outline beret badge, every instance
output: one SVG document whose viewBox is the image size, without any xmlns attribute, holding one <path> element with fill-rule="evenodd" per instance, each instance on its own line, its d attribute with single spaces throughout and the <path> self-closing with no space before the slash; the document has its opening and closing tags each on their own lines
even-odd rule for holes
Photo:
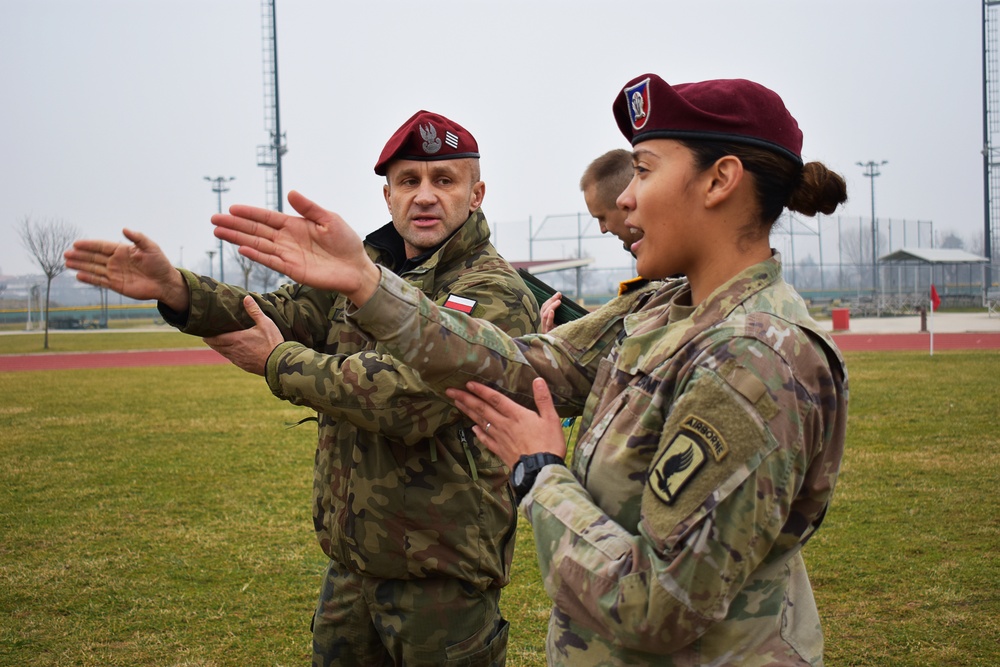
<svg viewBox="0 0 1000 667">
<path fill-rule="evenodd" d="M 425 153 L 430 154 L 438 153 L 442 145 L 441 139 L 438 138 L 436 130 L 432 124 L 429 123 L 425 126 L 419 124 L 419 131 L 423 140 L 422 147 Z"/>
<path fill-rule="evenodd" d="M 632 86 L 628 87 L 623 90 L 631 120 L 632 127 L 636 130 L 640 130 L 645 126 L 650 114 L 649 77 Z"/>
</svg>

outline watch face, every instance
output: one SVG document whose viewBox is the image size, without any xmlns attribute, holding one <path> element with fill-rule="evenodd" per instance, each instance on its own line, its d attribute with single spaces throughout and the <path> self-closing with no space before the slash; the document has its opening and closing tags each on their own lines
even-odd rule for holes
<svg viewBox="0 0 1000 667">
<path fill-rule="evenodd" d="M 525 463 L 518 461 L 520 462 L 516 463 L 512 475 L 512 482 L 515 487 L 520 485 L 524 481 L 525 473 Z"/>
</svg>

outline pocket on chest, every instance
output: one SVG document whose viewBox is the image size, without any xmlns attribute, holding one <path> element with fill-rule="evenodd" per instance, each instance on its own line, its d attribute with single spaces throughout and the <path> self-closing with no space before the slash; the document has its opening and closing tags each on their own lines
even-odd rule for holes
<svg viewBox="0 0 1000 667">
<path fill-rule="evenodd" d="M 651 394 L 635 384 L 627 386 L 612 400 L 606 403 L 595 417 L 593 425 L 579 440 L 574 458 L 574 469 L 578 477 L 599 506 L 616 521 L 630 530 L 637 528 L 642 491 L 646 482 L 648 469 L 657 450 L 662 428 L 662 413 L 656 405 Z"/>
</svg>

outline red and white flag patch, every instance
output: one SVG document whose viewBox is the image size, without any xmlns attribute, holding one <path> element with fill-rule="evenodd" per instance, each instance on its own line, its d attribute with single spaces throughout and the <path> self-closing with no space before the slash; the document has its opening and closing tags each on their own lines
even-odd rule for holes
<svg viewBox="0 0 1000 667">
<path fill-rule="evenodd" d="M 452 294 L 450 294 L 444 303 L 444 307 L 460 311 L 470 315 L 477 304 L 477 301 Z"/>
</svg>

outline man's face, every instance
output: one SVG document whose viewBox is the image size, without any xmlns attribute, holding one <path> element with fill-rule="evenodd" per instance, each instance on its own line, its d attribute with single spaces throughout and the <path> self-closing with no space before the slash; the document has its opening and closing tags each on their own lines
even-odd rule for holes
<svg viewBox="0 0 1000 667">
<path fill-rule="evenodd" d="M 626 212 L 618 207 L 613 203 L 609 205 L 601 200 L 597 193 L 597 187 L 596 183 L 591 183 L 584 190 L 584 197 L 587 208 L 591 215 L 598 220 L 602 234 L 610 232 L 621 240 L 626 251 L 631 252 L 631 244 L 638 240 L 639 236 L 635 235 L 625 226 Z"/>
<path fill-rule="evenodd" d="M 438 245 L 462 225 L 472 212 L 479 208 L 485 193 L 485 183 L 473 179 L 474 159 L 451 159 L 435 161 L 396 160 L 388 166 L 384 196 L 396 230 L 403 238 L 407 258 L 412 258 Z"/>
</svg>

